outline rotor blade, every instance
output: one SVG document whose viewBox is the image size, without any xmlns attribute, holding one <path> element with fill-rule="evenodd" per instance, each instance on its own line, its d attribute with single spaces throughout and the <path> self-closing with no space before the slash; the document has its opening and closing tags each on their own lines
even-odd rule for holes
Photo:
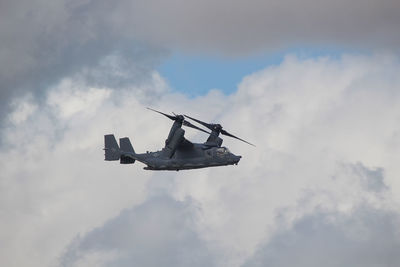
<svg viewBox="0 0 400 267">
<path fill-rule="evenodd" d="M 233 138 L 235 138 L 246 143 L 255 147 L 255 145 L 244 140 L 231 134 L 226 131 L 222 129 L 221 132 L 221 134 L 229 136 Z"/>
<path fill-rule="evenodd" d="M 201 128 L 198 127 L 185 120 L 183 122 L 184 127 L 185 126 L 190 127 L 206 133 L 209 134 L 210 134 L 210 133 Z"/>
<path fill-rule="evenodd" d="M 167 117 L 172 120 L 176 120 L 176 117 L 171 115 L 166 114 L 162 112 L 152 109 L 148 107 L 146 108 L 148 109 L 163 115 Z"/>
<path fill-rule="evenodd" d="M 183 115 L 186 117 L 206 127 L 211 130 L 213 130 L 213 126 L 211 124 L 207 123 L 201 121 L 191 117 L 187 115 Z"/>
</svg>

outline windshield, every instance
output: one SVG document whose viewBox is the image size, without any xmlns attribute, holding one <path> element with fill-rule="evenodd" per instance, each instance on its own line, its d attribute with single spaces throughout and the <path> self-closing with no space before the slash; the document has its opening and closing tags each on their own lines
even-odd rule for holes
<svg viewBox="0 0 400 267">
<path fill-rule="evenodd" d="M 216 149 L 218 155 L 219 154 L 226 154 L 230 153 L 229 149 L 228 149 L 225 147 L 221 147 Z"/>
</svg>

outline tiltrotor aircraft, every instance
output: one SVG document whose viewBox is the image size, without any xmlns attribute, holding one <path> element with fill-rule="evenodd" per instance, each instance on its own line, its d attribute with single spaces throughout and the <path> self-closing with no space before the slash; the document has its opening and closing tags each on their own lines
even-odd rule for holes
<svg viewBox="0 0 400 267">
<path fill-rule="evenodd" d="M 225 135 L 237 139 L 254 146 L 254 145 L 225 131 L 220 124 L 216 124 L 206 123 L 186 115 L 170 115 L 148 108 L 149 109 L 165 116 L 174 121 L 167 138 L 165 142 L 165 146 L 161 151 L 141 153 L 139 154 L 135 152 L 128 137 L 119 138 L 119 147 L 113 134 L 105 135 L 105 161 L 115 161 L 119 160 L 121 164 L 132 164 L 137 160 L 147 165 L 144 170 L 178 170 L 193 169 L 238 164 L 242 156 L 233 155 L 227 147 L 221 147 L 223 141 L 219 134 Z M 190 127 L 206 133 L 210 135 L 205 143 L 192 143 L 183 136 L 185 132 L 182 128 L 182 126 Z M 202 125 L 211 130 L 211 133 L 196 126 L 184 119 L 188 118 Z"/>
</svg>

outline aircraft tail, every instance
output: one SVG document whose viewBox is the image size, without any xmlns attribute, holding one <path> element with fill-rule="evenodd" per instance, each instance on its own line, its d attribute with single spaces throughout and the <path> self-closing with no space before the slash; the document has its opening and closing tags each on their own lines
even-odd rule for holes
<svg viewBox="0 0 400 267">
<path fill-rule="evenodd" d="M 133 164 L 135 161 L 135 159 L 131 156 L 135 154 L 135 152 L 131 143 L 128 137 L 124 137 L 119 139 L 120 145 L 120 149 L 122 154 L 120 158 L 120 163 L 123 164 Z"/>
<path fill-rule="evenodd" d="M 119 147 L 115 138 L 113 134 L 109 134 L 104 136 L 105 148 L 104 146 L 105 154 L 105 160 L 108 161 L 112 161 L 119 160 L 121 155 Z"/>
<path fill-rule="evenodd" d="M 113 134 L 109 134 L 104 136 L 105 146 L 104 151 L 105 149 L 105 160 L 108 161 L 115 161 L 120 160 L 121 165 L 122 164 L 133 164 L 135 161 L 135 152 L 132 146 L 128 137 L 120 138 L 119 141 L 119 146 Z"/>
</svg>

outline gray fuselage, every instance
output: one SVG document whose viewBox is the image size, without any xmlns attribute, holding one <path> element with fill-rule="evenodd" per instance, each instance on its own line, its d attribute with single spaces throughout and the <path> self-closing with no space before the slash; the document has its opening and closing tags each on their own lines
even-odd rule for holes
<svg viewBox="0 0 400 267">
<path fill-rule="evenodd" d="M 164 154 L 164 150 L 131 155 L 137 160 L 147 165 L 146 170 L 177 170 L 192 169 L 237 164 L 240 160 L 241 156 L 237 156 L 233 154 L 225 147 L 206 147 L 202 144 L 193 144 L 193 146 L 186 148 L 181 148 L 176 150 L 173 156 L 169 158 Z"/>
</svg>

